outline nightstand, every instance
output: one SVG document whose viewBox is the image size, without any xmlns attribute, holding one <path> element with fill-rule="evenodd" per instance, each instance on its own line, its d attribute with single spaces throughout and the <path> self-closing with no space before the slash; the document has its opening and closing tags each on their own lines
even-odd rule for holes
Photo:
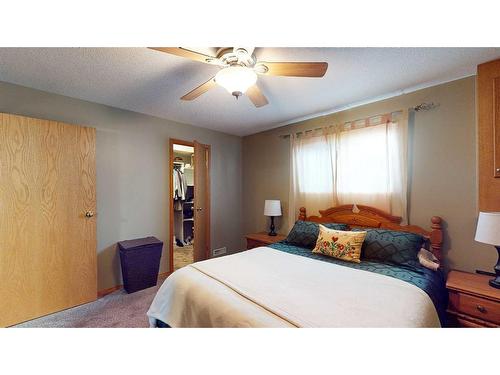
<svg viewBox="0 0 500 375">
<path fill-rule="evenodd" d="M 500 289 L 496 289 L 487 284 L 492 277 L 482 275 L 452 270 L 448 275 L 446 286 L 449 294 L 449 302 L 447 311 L 451 326 L 468 327 L 500 327 Z"/>
<path fill-rule="evenodd" d="M 250 249 L 271 244 L 284 240 L 287 236 L 278 234 L 275 236 L 270 236 L 265 232 L 261 232 L 259 233 L 255 233 L 246 235 L 247 245 L 247 249 Z"/>
</svg>

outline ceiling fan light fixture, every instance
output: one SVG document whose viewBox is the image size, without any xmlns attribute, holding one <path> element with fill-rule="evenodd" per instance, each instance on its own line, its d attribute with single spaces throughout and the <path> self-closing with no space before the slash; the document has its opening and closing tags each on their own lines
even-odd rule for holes
<svg viewBox="0 0 500 375">
<path fill-rule="evenodd" d="M 237 97 L 244 93 L 252 86 L 256 83 L 257 79 L 257 74 L 250 68 L 239 66 L 230 66 L 230 67 L 222 69 L 216 74 L 215 78 L 215 82 L 226 89 L 230 94 Z"/>
</svg>

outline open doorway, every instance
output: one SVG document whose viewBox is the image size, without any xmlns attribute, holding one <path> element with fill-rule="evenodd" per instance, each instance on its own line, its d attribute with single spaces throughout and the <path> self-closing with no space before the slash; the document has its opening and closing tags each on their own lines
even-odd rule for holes
<svg viewBox="0 0 500 375">
<path fill-rule="evenodd" d="M 201 144 L 196 141 L 192 142 L 170 139 L 170 184 L 171 188 L 170 201 L 170 273 L 194 262 L 208 258 L 210 246 L 210 209 L 209 204 L 210 200 L 209 177 L 210 146 Z"/>
</svg>

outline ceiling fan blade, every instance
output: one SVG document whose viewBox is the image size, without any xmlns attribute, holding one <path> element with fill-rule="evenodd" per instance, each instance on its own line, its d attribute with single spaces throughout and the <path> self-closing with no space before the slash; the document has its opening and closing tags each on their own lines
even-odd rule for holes
<svg viewBox="0 0 500 375">
<path fill-rule="evenodd" d="M 323 77 L 326 72 L 329 64 L 325 62 L 258 62 L 255 68 L 256 72 L 264 75 L 281 76 L 310 77 Z"/>
<path fill-rule="evenodd" d="M 214 56 L 207 55 L 205 54 L 180 47 L 148 47 L 149 49 L 156 50 L 162 52 L 167 53 L 186 58 L 196 61 L 211 64 L 216 64 L 218 65 L 222 63 Z"/>
<path fill-rule="evenodd" d="M 185 95 L 181 97 L 181 100 L 185 100 L 188 101 L 196 99 L 198 97 L 203 94 L 207 91 L 215 86 L 216 84 L 214 77 L 213 77 L 207 81 L 194 89 Z"/>
<path fill-rule="evenodd" d="M 246 91 L 246 94 L 255 106 L 258 108 L 268 104 L 268 102 L 266 98 L 262 93 L 258 86 L 256 84 L 252 86 Z"/>
</svg>

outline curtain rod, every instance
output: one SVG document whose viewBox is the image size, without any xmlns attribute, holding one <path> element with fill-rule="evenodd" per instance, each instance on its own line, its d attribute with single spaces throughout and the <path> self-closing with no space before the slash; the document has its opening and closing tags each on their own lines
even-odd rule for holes
<svg viewBox="0 0 500 375">
<path fill-rule="evenodd" d="M 433 102 L 429 103 L 424 102 L 422 103 L 410 108 L 417 112 L 420 111 L 426 111 L 431 110 L 438 107 L 440 105 Z"/>
<path fill-rule="evenodd" d="M 346 121 L 342 124 L 345 125 L 350 124 L 354 124 L 363 121 L 367 122 L 370 120 L 374 118 L 378 118 L 378 117 L 382 118 L 386 117 L 386 118 L 390 119 L 394 114 L 403 113 L 403 110 L 399 110 L 391 112 L 380 114 L 372 115 L 364 118 L 360 118 L 355 120 Z M 279 137 L 285 139 L 285 138 L 289 138 L 292 134 L 298 135 L 299 134 L 303 134 L 317 131 L 330 128 L 336 126 L 336 124 L 332 124 L 334 125 L 330 125 L 296 132 L 296 133 L 283 134 L 279 135 Z"/>
<path fill-rule="evenodd" d="M 435 104 L 434 102 L 426 103 L 428 102 L 423 102 L 415 106 L 409 108 L 408 110 L 412 110 L 416 112 L 422 111 L 426 111 L 434 109 L 439 107 L 439 103 Z M 403 110 L 394 111 L 389 113 L 374 115 L 364 118 L 344 122 L 344 125 L 358 122 L 363 121 L 367 121 L 373 118 L 387 116 L 391 116 L 394 114 L 403 112 Z M 307 133 L 316 131 L 331 127 L 336 125 L 330 125 L 328 126 L 320 127 L 297 132 L 296 133 L 282 134 L 278 136 L 283 139 L 288 138 L 293 134 L 297 134 L 295 135 L 308 132 Z"/>
</svg>

